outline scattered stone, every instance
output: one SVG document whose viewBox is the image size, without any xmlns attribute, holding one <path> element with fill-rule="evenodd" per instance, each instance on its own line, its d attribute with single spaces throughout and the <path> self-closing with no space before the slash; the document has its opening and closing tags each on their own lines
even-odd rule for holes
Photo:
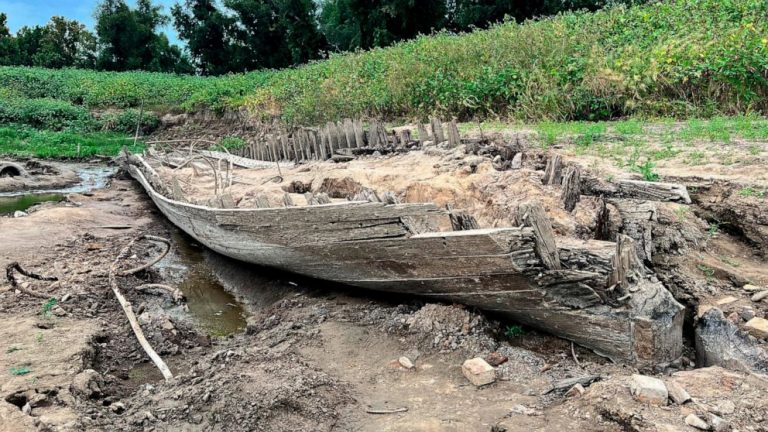
<svg viewBox="0 0 768 432">
<path fill-rule="evenodd" d="M 755 317 L 755 313 L 753 308 L 747 306 L 740 309 L 739 314 L 744 321 L 748 321 Z"/>
<path fill-rule="evenodd" d="M 514 170 L 521 169 L 522 167 L 522 160 L 523 154 L 522 152 L 518 152 L 513 158 L 511 163 L 510 168 Z"/>
<path fill-rule="evenodd" d="M 496 367 L 505 363 L 508 361 L 508 357 L 505 356 L 495 351 L 489 354 L 489 355 L 485 357 L 485 361 L 492 366 Z"/>
<path fill-rule="evenodd" d="M 697 318 L 700 318 L 704 316 L 708 311 L 714 308 L 714 306 L 710 305 L 699 305 L 697 309 Z"/>
<path fill-rule="evenodd" d="M 751 300 L 754 302 L 759 302 L 768 297 L 768 290 L 764 290 L 758 292 L 753 295 L 752 294 Z"/>
<path fill-rule="evenodd" d="M 78 395 L 86 399 L 90 399 L 95 398 L 101 395 L 101 388 L 100 383 L 102 380 L 100 374 L 96 371 L 92 369 L 86 369 L 75 376 L 70 387 L 70 390 L 73 394 Z"/>
<path fill-rule="evenodd" d="M 71 293 L 66 293 L 61 297 L 60 302 L 63 302 L 61 303 L 68 301 L 72 297 Z"/>
<path fill-rule="evenodd" d="M 398 360 L 398 363 L 404 368 L 410 370 L 414 368 L 414 364 L 412 362 L 409 358 L 405 356 L 401 356 Z"/>
<path fill-rule="evenodd" d="M 51 311 L 55 316 L 62 317 L 67 315 L 67 312 L 62 308 L 58 305 L 55 305 L 51 310 Z"/>
<path fill-rule="evenodd" d="M 478 357 L 465 361 L 462 367 L 462 371 L 465 377 L 474 385 L 478 387 L 493 383 L 495 380 L 495 370 L 483 358 Z"/>
<path fill-rule="evenodd" d="M 704 367 L 709 366 L 719 366 L 735 370 L 750 370 L 763 367 L 768 361 L 768 355 L 756 340 L 744 332 L 739 331 L 739 327 L 726 318 L 718 308 L 712 308 L 697 321 L 694 335 L 698 366 Z"/>
<path fill-rule="evenodd" d="M 745 291 L 752 292 L 762 291 L 763 290 L 762 288 L 755 285 L 749 284 L 747 284 L 743 286 L 743 288 Z"/>
<path fill-rule="evenodd" d="M 730 430 L 730 425 L 727 421 L 720 417 L 711 413 L 707 413 L 707 422 L 715 432 L 726 432 Z"/>
<path fill-rule="evenodd" d="M 716 302 L 717 305 L 724 305 L 732 303 L 737 301 L 738 300 L 736 297 L 730 296 L 728 296 L 721 299 Z"/>
<path fill-rule="evenodd" d="M 631 378 L 630 389 L 631 393 L 637 401 L 658 405 L 666 405 L 669 394 L 664 382 L 656 378 L 637 374 L 633 374 Z"/>
<path fill-rule="evenodd" d="M 744 326 L 748 333 L 757 338 L 763 339 L 768 338 L 768 320 L 763 318 L 755 317 L 748 321 Z"/>
<path fill-rule="evenodd" d="M 687 391 L 679 384 L 673 381 L 669 381 L 666 385 L 668 391 L 669 397 L 673 402 L 679 405 L 682 405 L 691 400 L 691 398 Z"/>
<path fill-rule="evenodd" d="M 694 414 L 689 414 L 685 419 L 685 423 L 690 426 L 702 430 L 709 430 L 710 428 L 708 424 L 703 420 Z"/>
<path fill-rule="evenodd" d="M 22 413 L 26 415 L 30 415 L 32 409 L 30 403 L 27 402 L 22 408 Z"/>
<path fill-rule="evenodd" d="M 126 408 L 124 404 L 121 402 L 115 402 L 110 405 L 110 409 L 116 414 L 120 414 L 124 412 Z"/>
<path fill-rule="evenodd" d="M 13 215 L 14 218 L 19 218 L 28 216 L 28 213 L 21 211 L 15 211 Z"/>
<path fill-rule="evenodd" d="M 729 400 L 725 400 L 716 404 L 712 411 L 719 415 L 729 415 L 734 413 L 736 408 L 734 402 Z"/>
<path fill-rule="evenodd" d="M 585 389 L 582 385 L 577 383 L 569 390 L 565 393 L 566 398 L 567 397 L 578 397 L 582 395 L 585 391 Z"/>
<path fill-rule="evenodd" d="M 517 404 L 512 407 L 510 411 L 513 414 L 533 416 L 539 416 L 544 414 L 540 411 L 532 409 L 520 404 Z"/>
<path fill-rule="evenodd" d="M 732 312 L 732 313 L 728 315 L 727 319 L 733 323 L 737 325 L 741 322 L 741 316 L 736 312 Z"/>
</svg>

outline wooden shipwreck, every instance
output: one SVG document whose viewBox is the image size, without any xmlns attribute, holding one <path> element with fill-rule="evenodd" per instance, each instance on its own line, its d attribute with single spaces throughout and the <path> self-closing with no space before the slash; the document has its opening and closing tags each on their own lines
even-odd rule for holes
<svg viewBox="0 0 768 432">
<path fill-rule="evenodd" d="M 563 337 L 615 360 L 642 365 L 671 361 L 681 356 L 683 308 L 639 259 L 633 239 L 621 235 L 617 242 L 556 238 L 540 204 L 522 203 L 513 218 L 515 227 L 479 229 L 470 217 L 429 204 L 388 204 L 384 202 L 354 201 L 322 204 L 319 200 L 307 200 L 314 205 L 296 206 L 289 200 L 280 208 L 216 208 L 176 201 L 173 186 L 165 183 L 150 164 L 140 155 L 125 155 L 125 165 L 130 174 L 142 185 L 159 209 L 178 227 L 214 251 L 239 260 L 366 289 L 413 294 L 432 299 L 457 302 L 500 313 L 526 325 Z"/>
</svg>

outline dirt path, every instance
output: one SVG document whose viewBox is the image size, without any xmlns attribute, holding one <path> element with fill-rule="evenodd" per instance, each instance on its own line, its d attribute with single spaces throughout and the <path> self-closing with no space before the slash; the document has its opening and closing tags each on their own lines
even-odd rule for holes
<svg viewBox="0 0 768 432">
<path fill-rule="evenodd" d="M 0 292 L 0 431 L 50 430 L 379 431 L 544 431 L 577 428 L 584 430 L 685 430 L 686 415 L 718 415 L 736 429 L 759 431 L 768 428 L 768 406 L 765 401 L 766 381 L 756 375 L 713 369 L 695 369 L 686 360 L 645 372 L 667 381 L 681 381 L 694 399 L 686 404 L 655 407 L 634 400 L 629 392 L 630 375 L 636 371 L 577 348 L 580 366 L 572 358 L 570 343 L 529 330 L 506 337 L 508 323 L 456 305 L 429 304 L 417 299 L 349 291 L 333 285 L 255 269 L 244 270 L 240 264 L 215 256 L 209 257 L 217 275 L 250 310 L 247 331 L 227 337 L 212 337 L 194 323 L 187 311 L 163 297 L 142 294 L 131 288 L 147 282 L 176 283 L 155 269 L 119 281 L 136 310 L 149 341 L 166 360 L 177 378 L 165 383 L 139 347 L 107 283 L 106 268 L 126 242 L 141 232 L 171 237 L 171 230 L 132 181 L 115 180 L 109 188 L 86 195 L 71 195 L 69 203 L 47 204 L 23 218 L 0 218 L 0 266 L 16 260 L 30 270 L 59 277 L 59 284 L 24 279 L 26 288 L 58 299 L 55 305 L 46 307 L 46 300 L 15 292 L 3 281 Z M 496 368 L 497 382 L 477 389 L 462 376 L 461 365 L 466 359 L 495 353 L 508 360 Z M 585 381 L 586 392 L 564 396 L 572 385 L 551 391 L 567 379 L 599 376 L 597 384 Z M 727 237 L 714 252 L 752 262 L 743 246 L 733 249 Z M 466 172 L 456 188 L 478 186 Z M 142 261 L 154 251 L 137 247 L 135 261 Z M 753 278 L 761 275 L 758 266 L 744 264 Z M 408 370 L 397 360 L 406 356 L 415 366 Z M 397 411 L 375 415 L 369 411 Z"/>
</svg>

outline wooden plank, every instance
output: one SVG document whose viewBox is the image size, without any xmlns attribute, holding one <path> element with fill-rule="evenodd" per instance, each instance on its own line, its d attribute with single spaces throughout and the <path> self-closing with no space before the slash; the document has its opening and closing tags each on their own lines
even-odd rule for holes
<svg viewBox="0 0 768 432">
<path fill-rule="evenodd" d="M 546 267 L 551 270 L 557 270 L 561 268 L 559 257 L 559 253 L 555 241 L 554 232 L 543 208 L 538 202 L 532 202 L 519 205 L 517 220 L 519 224 L 524 224 L 533 228 L 534 235 L 537 253 Z"/>
</svg>

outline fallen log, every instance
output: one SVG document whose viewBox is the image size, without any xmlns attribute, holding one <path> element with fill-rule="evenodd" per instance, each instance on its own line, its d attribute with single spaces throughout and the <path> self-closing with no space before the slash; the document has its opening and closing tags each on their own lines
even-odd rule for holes
<svg viewBox="0 0 768 432">
<path fill-rule="evenodd" d="M 583 195 L 602 196 L 613 198 L 631 198 L 654 201 L 663 201 L 678 202 L 686 204 L 691 204 L 691 199 L 685 185 L 674 183 L 653 182 L 627 179 L 620 179 L 609 182 L 605 181 L 593 176 L 583 176 L 581 189 Z"/>
</svg>

